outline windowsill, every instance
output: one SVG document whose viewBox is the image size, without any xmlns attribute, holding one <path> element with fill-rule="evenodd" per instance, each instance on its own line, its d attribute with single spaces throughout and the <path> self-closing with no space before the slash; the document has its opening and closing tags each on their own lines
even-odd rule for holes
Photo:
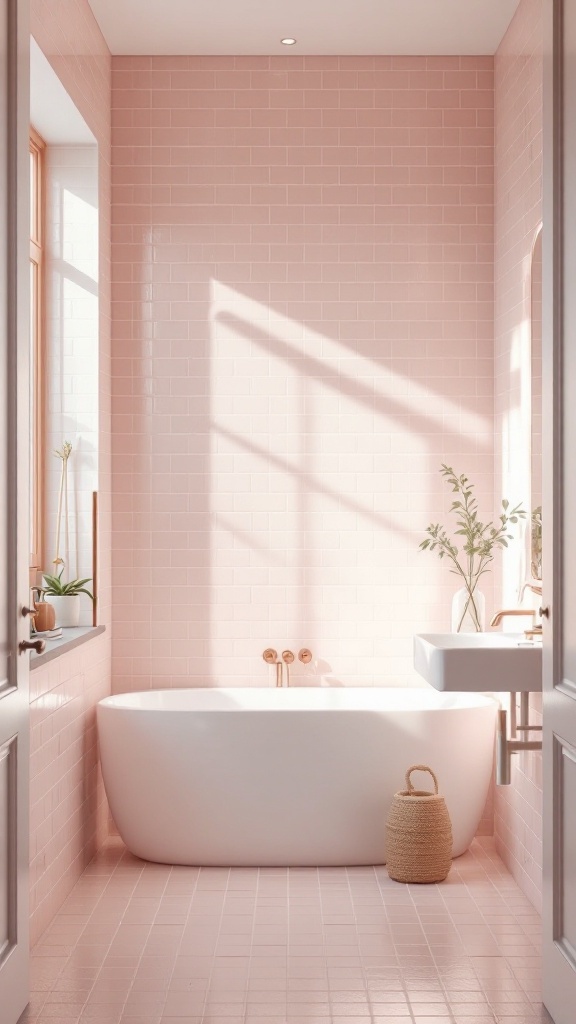
<svg viewBox="0 0 576 1024">
<path fill-rule="evenodd" d="M 105 631 L 105 625 L 95 626 L 72 627 L 64 628 L 62 637 L 46 641 L 46 649 L 41 655 L 31 651 L 30 662 L 30 669 L 32 670 L 45 664 L 74 649 L 101 634 Z"/>
</svg>

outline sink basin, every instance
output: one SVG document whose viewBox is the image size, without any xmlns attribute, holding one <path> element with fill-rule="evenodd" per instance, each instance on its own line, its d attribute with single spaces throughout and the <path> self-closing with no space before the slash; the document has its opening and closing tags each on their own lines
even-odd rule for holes
<svg viewBox="0 0 576 1024">
<path fill-rule="evenodd" d="M 528 642 L 523 634 L 499 633 L 482 633 L 478 634 L 420 634 L 414 636 L 414 668 L 429 683 L 438 690 L 447 691 L 474 692 L 493 691 L 497 692 L 524 691 L 534 692 L 542 690 L 542 642 Z"/>
</svg>

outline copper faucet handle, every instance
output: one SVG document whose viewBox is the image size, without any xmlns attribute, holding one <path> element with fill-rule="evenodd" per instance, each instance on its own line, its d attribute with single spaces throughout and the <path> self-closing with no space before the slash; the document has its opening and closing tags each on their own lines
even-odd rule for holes
<svg viewBox="0 0 576 1024">
<path fill-rule="evenodd" d="M 312 658 L 312 652 L 308 649 L 304 648 L 299 651 L 298 658 L 303 664 L 307 664 L 311 662 Z"/>
<path fill-rule="evenodd" d="M 288 665 L 293 663 L 295 659 L 295 656 L 292 651 L 288 650 L 282 651 L 282 660 Z"/>
<path fill-rule="evenodd" d="M 533 628 L 524 630 L 524 636 L 528 639 L 536 637 L 543 637 L 543 630 L 541 626 L 536 626 Z"/>
<path fill-rule="evenodd" d="M 266 663 L 271 664 L 275 664 L 277 661 L 277 652 L 271 648 L 267 648 L 263 653 L 263 658 Z"/>
</svg>

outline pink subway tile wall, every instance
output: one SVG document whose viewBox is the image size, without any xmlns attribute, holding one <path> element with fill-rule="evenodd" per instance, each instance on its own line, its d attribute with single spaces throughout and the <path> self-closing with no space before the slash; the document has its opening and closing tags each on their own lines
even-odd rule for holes
<svg viewBox="0 0 576 1024">
<path fill-rule="evenodd" d="M 509 787 L 495 787 L 494 833 L 499 854 L 528 898 L 540 913 L 542 906 L 542 757 L 540 752 L 526 752 L 513 757 L 512 782 Z M 536 725 L 542 725 L 542 694 L 530 694 L 530 720 Z"/>
<path fill-rule="evenodd" d="M 94 709 L 96 701 L 110 692 L 111 682 L 110 632 L 31 673 L 32 758 L 31 789 L 32 889 L 31 893 L 32 939 L 37 938 L 73 885 L 105 833 L 105 809 L 103 791 L 95 768 Z M 98 486 L 100 502 L 99 622 L 110 626 L 110 551 L 111 547 L 110 486 L 110 156 L 110 54 L 86 0 L 31 0 L 31 32 L 95 136 L 98 145 L 99 331 L 94 343 L 98 349 Z"/>
<path fill-rule="evenodd" d="M 485 806 L 477 830 L 477 836 L 494 836 L 494 793 L 495 787 L 491 783 L 489 790 Z"/>
<path fill-rule="evenodd" d="M 31 721 L 31 823 L 30 846 L 32 942 L 38 938 L 108 834 L 108 811 L 99 770 L 96 737 L 95 704 L 110 693 L 109 660 L 109 640 L 102 634 L 86 644 L 32 671 L 30 677 Z"/>
<path fill-rule="evenodd" d="M 496 497 L 518 484 L 526 483 L 530 502 L 529 457 L 525 431 L 530 430 L 529 403 L 530 359 L 530 255 L 536 231 L 541 219 L 542 162 L 542 0 L 522 0 L 495 58 L 495 376 Z M 541 904 L 541 814 L 542 794 L 540 753 L 528 753 L 514 757 L 512 785 L 495 790 L 495 828 L 498 851 L 517 881 L 538 909 Z M 500 598 L 517 602 L 518 576 L 505 561 Z M 532 715 L 537 725 L 542 706 L 537 704 Z"/>
<path fill-rule="evenodd" d="M 419 685 L 412 668 L 412 633 L 449 628 L 454 579 L 434 557 L 417 549 L 427 523 L 446 514 L 451 498 L 437 471 L 443 461 L 470 475 L 487 510 L 493 499 L 493 58 L 285 57 L 113 57 L 113 401 L 114 685 L 118 691 L 158 686 L 272 684 L 262 649 L 311 646 L 316 674 L 330 672 L 344 684 Z M 488 612 L 493 606 L 491 581 L 486 586 Z"/>
</svg>

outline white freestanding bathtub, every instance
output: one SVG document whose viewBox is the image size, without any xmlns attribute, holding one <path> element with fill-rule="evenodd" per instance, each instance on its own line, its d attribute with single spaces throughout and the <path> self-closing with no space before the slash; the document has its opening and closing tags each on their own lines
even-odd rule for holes
<svg viewBox="0 0 576 1024">
<path fill-rule="evenodd" d="M 98 704 L 98 729 L 104 781 L 113 817 L 126 846 L 142 859 L 173 864 L 235 866 L 385 864 L 385 823 L 393 792 L 405 788 L 404 773 L 412 764 L 429 764 L 436 773 L 452 819 L 455 857 L 467 850 L 480 821 L 491 779 L 496 703 L 488 697 L 474 694 L 444 694 L 428 689 L 371 688 L 298 688 L 286 689 L 252 688 L 162 690 L 113 696 Z M 431 789 L 431 776 L 414 773 L 413 783 L 420 788 Z"/>
</svg>

